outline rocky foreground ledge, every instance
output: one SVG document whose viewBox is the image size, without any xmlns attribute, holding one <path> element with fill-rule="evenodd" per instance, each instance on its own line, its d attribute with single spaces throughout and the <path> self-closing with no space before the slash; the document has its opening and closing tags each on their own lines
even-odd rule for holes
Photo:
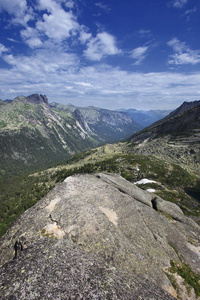
<svg viewBox="0 0 200 300">
<path fill-rule="evenodd" d="M 195 222 L 184 215 L 179 207 L 139 188 L 118 175 L 104 174 L 95 174 L 93 175 L 78 175 L 70 177 L 56 187 L 33 207 L 28 210 L 17 219 L 0 241 L 0 299 L 149 299 L 174 299 L 177 295 L 170 279 L 170 261 L 176 264 L 187 263 L 195 273 L 200 273 L 200 228 Z M 193 290 L 184 295 L 185 299 L 197 299 Z M 179 292 L 182 288 L 178 279 L 177 284 Z"/>
</svg>

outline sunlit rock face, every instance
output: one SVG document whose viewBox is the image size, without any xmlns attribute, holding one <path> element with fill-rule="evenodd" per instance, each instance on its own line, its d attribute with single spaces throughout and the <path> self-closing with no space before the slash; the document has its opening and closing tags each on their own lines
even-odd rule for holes
<svg viewBox="0 0 200 300">
<path fill-rule="evenodd" d="M 84 297 L 88 299 L 136 299 L 140 296 L 144 299 L 173 299 L 176 293 L 166 274 L 170 266 L 170 259 L 180 264 L 180 256 L 195 272 L 200 273 L 199 237 L 200 228 L 194 221 L 186 217 L 177 206 L 141 189 L 119 176 L 101 173 L 92 175 L 77 175 L 66 178 L 64 182 L 58 185 L 33 207 L 28 210 L 17 219 L 0 241 L 1 261 L 1 294 L 4 299 L 15 296 L 19 299 L 35 299 L 39 297 L 57 299 L 75 297 Z M 16 241 L 20 242 L 23 249 L 14 247 Z"/>
</svg>

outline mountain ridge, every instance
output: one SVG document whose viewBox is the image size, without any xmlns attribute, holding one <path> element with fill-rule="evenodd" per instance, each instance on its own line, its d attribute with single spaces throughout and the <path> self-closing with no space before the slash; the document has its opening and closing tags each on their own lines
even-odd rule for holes
<svg viewBox="0 0 200 300">
<path fill-rule="evenodd" d="M 121 139 L 125 139 L 133 133 L 140 129 L 139 125 L 136 125 L 129 116 L 122 113 L 117 113 L 105 110 L 99 110 L 98 113 L 100 120 L 93 119 L 93 124 L 89 123 L 81 111 L 76 108 L 72 112 L 68 109 L 57 109 L 49 104 L 47 97 L 43 95 L 34 94 L 27 97 L 22 96 L 16 97 L 13 101 L 4 103 L 0 107 L 0 140 L 2 147 L 0 155 L 1 168 L 0 175 L 6 172 L 7 168 L 11 177 L 13 171 L 16 175 L 21 169 L 29 171 L 39 167 L 44 168 L 68 158 L 73 154 L 101 145 L 107 142 L 115 142 Z M 105 123 L 102 128 L 102 121 Z M 106 114 L 107 117 L 103 119 Z"/>
<path fill-rule="evenodd" d="M 198 130 L 198 129 L 200 125 L 199 113 L 200 109 L 200 101 L 196 101 L 192 102 L 184 102 L 181 106 L 164 118 L 153 124 L 146 128 L 140 132 L 137 133 L 130 138 L 131 141 L 135 141 L 138 139 L 144 140 L 144 138 L 149 136 L 151 138 L 155 137 L 156 135 L 163 134 L 169 134 L 174 135 L 178 133 L 179 132 L 180 134 L 186 132 L 189 134 L 188 130 L 194 129 Z M 145 135 L 142 137 L 143 133 Z"/>
<path fill-rule="evenodd" d="M 183 102 L 181 106 L 180 106 L 175 110 L 168 115 L 167 118 L 170 118 L 185 112 L 196 107 L 200 105 L 200 100 L 197 100 L 189 102 L 187 101 Z"/>
<path fill-rule="evenodd" d="M 188 103 L 186 102 L 182 105 L 173 113 L 132 136 L 129 141 L 133 146 L 135 153 L 139 154 L 156 156 L 167 161 L 179 164 L 190 172 L 192 172 L 199 177 L 200 159 L 200 101 L 196 101 L 193 103 Z"/>
<path fill-rule="evenodd" d="M 130 118 L 129 114 L 122 112 L 116 112 L 118 111 L 104 109 L 92 106 L 86 107 L 77 107 L 71 104 L 67 105 L 63 105 L 58 103 L 53 102 L 50 107 L 60 110 L 69 110 L 72 112 L 76 111 L 77 108 L 87 123 L 91 130 L 97 134 L 99 132 L 103 139 L 107 142 L 116 142 L 118 135 L 118 140 L 125 139 L 125 135 L 127 138 L 129 134 L 133 134 L 130 132 L 133 130 L 136 132 L 140 130 L 142 127 Z M 112 138 L 109 137 L 112 135 Z"/>
</svg>

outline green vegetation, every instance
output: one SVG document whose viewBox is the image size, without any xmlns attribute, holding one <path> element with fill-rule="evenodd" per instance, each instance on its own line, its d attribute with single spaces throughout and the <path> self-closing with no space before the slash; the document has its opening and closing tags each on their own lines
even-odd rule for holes
<svg viewBox="0 0 200 300">
<path fill-rule="evenodd" d="M 187 284 L 194 289 L 196 296 L 199 297 L 200 295 L 200 275 L 192 271 L 191 267 L 187 264 L 184 262 L 183 262 L 180 264 L 171 260 L 170 263 L 171 267 L 169 268 L 169 272 L 173 274 L 177 273 L 179 275 L 184 279 L 185 283 L 186 284 Z M 173 280 L 172 283 L 173 285 Z"/>
<path fill-rule="evenodd" d="M 9 227 L 14 220 L 27 209 L 31 207 L 46 194 L 54 187 L 54 183 L 50 184 L 48 177 L 44 176 L 18 176 L 11 179 L 1 180 L 0 183 L 0 236 L 2 236 Z"/>
<path fill-rule="evenodd" d="M 7 126 L 7 123 L 4 121 L 0 121 L 0 129 L 1 129 Z"/>
<path fill-rule="evenodd" d="M 171 243 L 168 244 L 173 248 L 177 255 L 179 259 L 179 262 L 171 260 L 170 261 L 170 267 L 168 268 L 168 272 L 165 272 L 165 273 L 178 294 L 178 296 L 180 292 L 180 288 L 177 282 L 175 276 L 177 274 L 182 277 L 183 280 L 188 292 L 189 295 L 192 287 L 193 288 L 194 288 L 195 293 L 198 298 L 200 295 L 200 275 L 194 272 L 189 265 L 185 263 L 179 253 L 175 246 Z"/>
</svg>

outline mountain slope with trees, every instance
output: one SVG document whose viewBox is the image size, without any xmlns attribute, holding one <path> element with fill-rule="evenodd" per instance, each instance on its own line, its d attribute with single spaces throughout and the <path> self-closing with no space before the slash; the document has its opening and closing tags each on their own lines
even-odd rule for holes
<svg viewBox="0 0 200 300">
<path fill-rule="evenodd" d="M 187 170 L 199 176 L 200 162 L 200 101 L 193 102 L 184 102 L 179 108 L 163 119 L 153 124 L 141 131 L 133 135 L 128 141 L 133 145 L 134 153 L 146 155 L 152 155 L 170 162 L 172 162 L 180 165 Z"/>
<path fill-rule="evenodd" d="M 70 157 L 71 155 L 94 147 L 109 142 L 114 142 L 126 138 L 141 128 L 139 125 L 135 124 L 127 114 L 103 110 L 98 112 L 98 120 L 94 118 L 93 127 L 77 107 L 74 111 L 67 109 L 59 109 L 59 107 L 49 105 L 48 100 L 46 96 L 34 94 L 27 97 L 21 96 L 16 98 L 12 101 L 1 101 L 0 110 L 0 142 L 1 146 L 0 157 L 0 176 L 6 175 L 10 176 L 25 172 L 28 172 L 42 168 L 48 167 Z"/>
</svg>

